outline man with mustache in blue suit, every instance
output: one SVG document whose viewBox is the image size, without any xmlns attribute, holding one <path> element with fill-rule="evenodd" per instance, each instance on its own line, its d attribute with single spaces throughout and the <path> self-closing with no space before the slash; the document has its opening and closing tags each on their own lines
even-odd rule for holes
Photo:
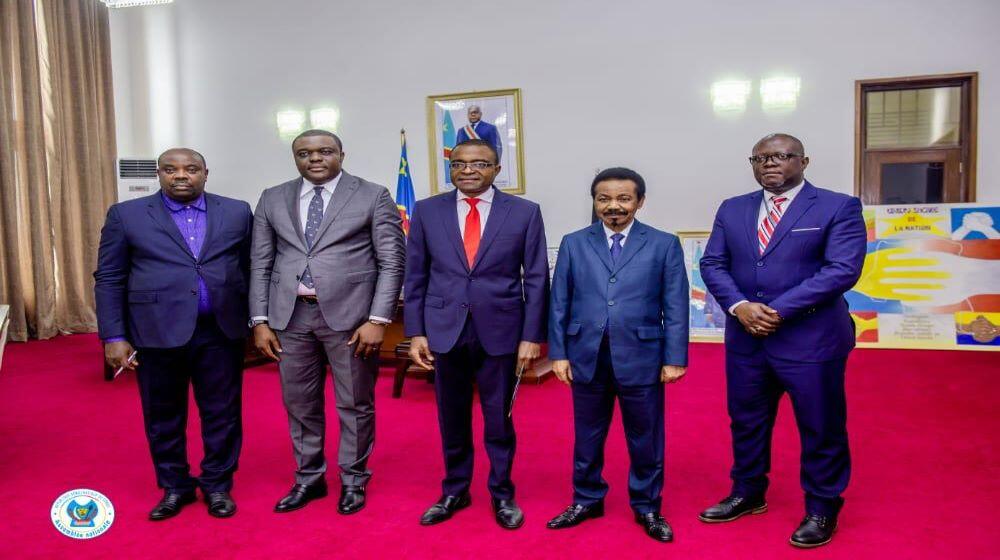
<svg viewBox="0 0 1000 560">
<path fill-rule="evenodd" d="M 653 539 L 669 543 L 674 532 L 660 514 L 664 469 L 664 384 L 679 381 L 686 373 L 689 324 L 688 283 L 679 238 L 636 221 L 633 216 L 644 204 L 646 187 L 642 176 L 627 168 L 611 168 L 598 173 L 591 186 L 595 214 L 601 220 L 564 238 L 560 247 L 552 285 L 549 324 L 549 353 L 556 376 L 572 387 L 575 427 L 573 504 L 547 524 L 550 529 L 568 528 L 603 515 L 608 484 L 601 476 L 604 459 L 604 447 L 617 398 L 621 409 L 630 459 L 629 494 L 636 520 Z"/>
</svg>

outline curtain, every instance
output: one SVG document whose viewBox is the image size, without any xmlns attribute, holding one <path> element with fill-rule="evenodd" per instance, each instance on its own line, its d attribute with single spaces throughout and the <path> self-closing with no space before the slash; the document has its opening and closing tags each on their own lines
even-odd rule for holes
<svg viewBox="0 0 1000 560">
<path fill-rule="evenodd" d="M 114 119 L 107 7 L 97 0 L 5 0 L 0 3 L 0 304 L 10 304 L 9 339 L 48 338 L 63 333 L 94 331 L 96 323 L 92 278 L 104 212 L 116 198 Z"/>
</svg>

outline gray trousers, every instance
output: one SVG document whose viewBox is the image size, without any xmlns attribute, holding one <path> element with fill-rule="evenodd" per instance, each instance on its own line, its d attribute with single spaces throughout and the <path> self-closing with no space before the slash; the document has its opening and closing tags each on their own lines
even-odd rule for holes
<svg viewBox="0 0 1000 560">
<path fill-rule="evenodd" d="M 297 301 L 287 329 L 276 332 L 283 351 L 279 365 L 283 399 L 287 411 L 294 456 L 297 464 L 296 484 L 314 484 L 323 478 L 327 468 L 324 452 L 325 432 L 325 391 L 326 363 L 331 364 L 335 398 L 340 424 L 338 459 L 343 485 L 364 485 L 372 474 L 365 467 L 373 449 L 375 432 L 374 403 L 374 389 L 377 376 L 377 358 L 360 359 L 353 356 L 354 346 L 346 345 L 354 331 L 334 331 L 327 326 L 318 305 Z"/>
</svg>

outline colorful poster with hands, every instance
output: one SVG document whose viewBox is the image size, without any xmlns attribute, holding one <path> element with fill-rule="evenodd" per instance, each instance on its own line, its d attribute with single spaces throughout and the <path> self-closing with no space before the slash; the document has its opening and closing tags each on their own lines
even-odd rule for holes
<svg viewBox="0 0 1000 560">
<path fill-rule="evenodd" d="M 971 204 L 875 206 L 864 209 L 868 233 L 868 250 L 861 279 L 847 297 L 856 326 L 859 346 L 895 348 L 923 348 L 979 350 L 1000 350 L 1000 206 L 986 206 Z"/>
</svg>

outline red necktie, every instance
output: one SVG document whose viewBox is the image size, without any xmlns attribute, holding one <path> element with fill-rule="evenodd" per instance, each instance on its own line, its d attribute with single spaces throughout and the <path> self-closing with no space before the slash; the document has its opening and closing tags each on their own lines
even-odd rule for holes
<svg viewBox="0 0 1000 560">
<path fill-rule="evenodd" d="M 787 199 L 787 197 L 783 197 L 771 196 L 773 206 L 759 225 L 758 230 L 759 252 L 763 254 L 783 213 L 781 206 Z"/>
<path fill-rule="evenodd" d="M 473 266 L 476 254 L 478 250 L 481 237 L 480 215 L 477 208 L 480 199 L 476 198 L 467 198 L 463 199 L 470 205 L 470 211 L 466 217 L 463 242 L 470 270 Z"/>
</svg>

